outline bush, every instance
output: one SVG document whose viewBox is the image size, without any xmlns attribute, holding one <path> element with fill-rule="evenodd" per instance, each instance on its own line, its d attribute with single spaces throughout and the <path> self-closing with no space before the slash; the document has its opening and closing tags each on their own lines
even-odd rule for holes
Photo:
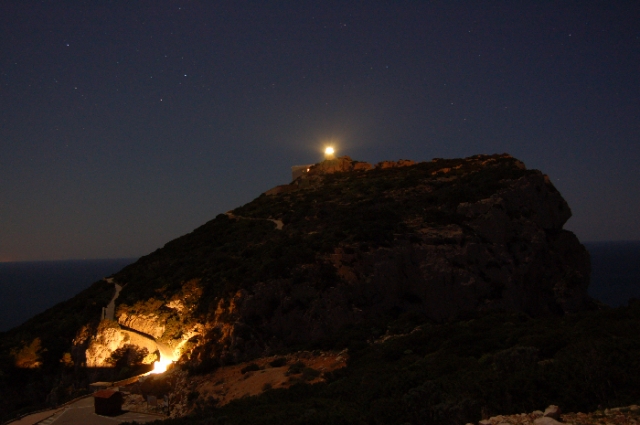
<svg viewBox="0 0 640 425">
<path fill-rule="evenodd" d="M 250 363 L 250 364 L 242 368 L 241 371 L 242 374 L 245 374 L 252 371 L 257 371 L 261 369 L 260 366 L 255 363 Z"/>
<path fill-rule="evenodd" d="M 281 367 L 286 365 L 287 363 L 287 359 L 284 357 L 280 357 L 275 359 L 269 363 L 270 366 L 275 368 L 276 367 Z"/>
<path fill-rule="evenodd" d="M 320 372 L 317 370 L 307 367 L 305 367 L 302 371 L 302 379 L 306 381 L 310 381 L 320 376 Z"/>
<path fill-rule="evenodd" d="M 301 374 L 305 368 L 307 366 L 303 363 L 301 362 L 297 362 L 291 365 L 286 373 L 287 376 Z"/>
</svg>

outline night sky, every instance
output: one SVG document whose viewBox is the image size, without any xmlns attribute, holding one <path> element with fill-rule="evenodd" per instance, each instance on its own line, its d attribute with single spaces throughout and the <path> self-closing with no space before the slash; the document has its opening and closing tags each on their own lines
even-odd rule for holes
<svg viewBox="0 0 640 425">
<path fill-rule="evenodd" d="M 633 1 L 253 1 L 2 1 L 0 4 L 0 261 L 135 257 L 144 255 L 226 211 L 246 203 L 273 186 L 289 182 L 291 165 L 319 162 L 324 144 L 335 143 L 337 154 L 372 163 L 403 158 L 417 160 L 507 152 L 547 174 L 572 207 L 573 216 L 566 226 L 583 241 L 640 239 L 640 3 Z"/>
</svg>

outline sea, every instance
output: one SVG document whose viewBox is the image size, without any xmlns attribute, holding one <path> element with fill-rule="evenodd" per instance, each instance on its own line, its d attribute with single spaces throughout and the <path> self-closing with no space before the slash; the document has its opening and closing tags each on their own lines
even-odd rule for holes
<svg viewBox="0 0 640 425">
<path fill-rule="evenodd" d="M 115 273 L 137 259 L 123 259 L 82 260 L 62 261 L 0 263 L 0 332 L 6 331 L 60 302 L 68 299 L 102 278 Z M 634 242 L 590 242 L 584 243 L 591 255 L 592 271 L 589 293 L 592 297 L 612 307 L 625 306 L 631 298 L 640 298 L 640 241 Z"/>
<path fill-rule="evenodd" d="M 8 262 L 0 263 L 0 333 L 19 325 L 35 315 L 59 303 L 68 299 L 85 289 L 98 280 L 116 273 L 126 266 L 136 261 L 135 257 L 121 259 L 103 259 L 35 262 Z"/>
<path fill-rule="evenodd" d="M 591 283 L 589 289 L 590 296 L 610 306 L 615 307 L 626 305 L 631 298 L 640 299 L 640 240 L 631 242 L 588 242 L 584 243 L 591 256 Z"/>
</svg>

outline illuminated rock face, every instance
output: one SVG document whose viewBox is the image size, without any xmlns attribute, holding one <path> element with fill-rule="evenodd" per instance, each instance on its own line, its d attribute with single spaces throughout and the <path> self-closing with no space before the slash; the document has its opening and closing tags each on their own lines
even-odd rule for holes
<svg viewBox="0 0 640 425">
<path fill-rule="evenodd" d="M 118 322 L 119 324 L 151 336 L 154 338 L 159 338 L 163 335 L 165 328 L 162 324 L 158 316 L 153 314 L 148 315 L 122 314 L 118 317 Z"/>
<path fill-rule="evenodd" d="M 114 351 L 127 345 L 133 345 L 141 349 L 146 349 L 149 354 L 142 362 L 148 364 L 156 361 L 159 356 L 160 361 L 156 369 L 164 367 L 177 360 L 185 353 L 188 357 L 195 345 L 194 340 L 205 332 L 205 326 L 193 319 L 192 314 L 202 293 L 202 289 L 197 279 L 185 282 L 182 286 L 182 290 L 167 300 L 152 298 L 136 302 L 133 306 L 119 305 L 117 311 L 118 322 L 103 320 L 93 333 L 88 326 L 83 327 L 78 333 L 73 343 L 76 350 L 84 349 L 87 367 L 110 367 L 108 360 Z"/>
<path fill-rule="evenodd" d="M 35 338 L 31 343 L 23 345 L 21 349 L 12 351 L 12 354 L 14 358 L 14 363 L 17 368 L 28 369 L 34 369 L 42 366 L 41 355 L 42 348 L 41 345 L 41 341 L 39 338 Z"/>
<path fill-rule="evenodd" d="M 89 341 L 89 347 L 86 351 L 86 363 L 88 367 L 106 367 L 111 366 L 106 362 L 114 351 L 123 346 L 127 341 L 127 334 L 123 332 L 113 322 L 103 321 L 99 327 L 95 336 Z"/>
<path fill-rule="evenodd" d="M 107 321 L 103 321 L 98 328 L 96 335 L 91 338 L 89 345 L 85 353 L 87 366 L 90 367 L 111 367 L 112 365 L 108 361 L 114 351 L 127 345 L 132 345 L 142 349 L 146 349 L 149 354 L 141 363 L 149 364 L 155 361 L 159 355 L 162 361 L 165 366 L 178 357 L 173 349 L 167 345 L 156 341 L 152 338 L 139 333 L 121 329 L 113 322 Z"/>
</svg>

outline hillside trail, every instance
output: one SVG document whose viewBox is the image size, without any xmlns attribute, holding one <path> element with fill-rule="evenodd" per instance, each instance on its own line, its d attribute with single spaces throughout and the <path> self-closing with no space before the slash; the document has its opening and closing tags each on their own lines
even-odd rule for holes
<svg viewBox="0 0 640 425">
<path fill-rule="evenodd" d="M 114 283 L 116 292 L 111 300 L 107 306 L 108 307 L 103 307 L 102 314 L 102 319 L 115 320 L 115 302 L 119 295 L 121 290 L 122 290 L 122 286 L 118 284 L 113 282 L 113 278 L 105 278 L 104 280 L 108 283 Z"/>
<path fill-rule="evenodd" d="M 172 349 L 167 345 L 157 340 L 153 337 L 137 330 L 120 324 L 122 331 L 128 335 L 130 343 L 147 349 L 151 353 L 157 350 L 160 354 L 160 359 L 165 359 L 174 360 L 174 354 Z"/>
<path fill-rule="evenodd" d="M 167 345 L 158 341 L 152 336 L 121 324 L 119 325 L 128 336 L 132 344 L 141 346 L 152 352 L 159 351 L 161 359 L 167 359 L 174 360 L 174 354 L 172 349 Z M 119 295 L 123 287 L 113 281 L 113 278 L 106 278 L 105 281 L 115 285 L 116 292 L 107 307 L 103 307 L 103 315 L 102 320 L 107 319 L 116 321 L 115 314 L 115 302 Z"/>
<path fill-rule="evenodd" d="M 255 220 L 265 220 L 273 222 L 276 226 L 276 230 L 282 230 L 284 226 L 284 223 L 280 220 L 265 218 L 257 218 L 238 216 L 234 215 L 232 212 L 228 212 L 224 214 L 233 219 Z"/>
</svg>

